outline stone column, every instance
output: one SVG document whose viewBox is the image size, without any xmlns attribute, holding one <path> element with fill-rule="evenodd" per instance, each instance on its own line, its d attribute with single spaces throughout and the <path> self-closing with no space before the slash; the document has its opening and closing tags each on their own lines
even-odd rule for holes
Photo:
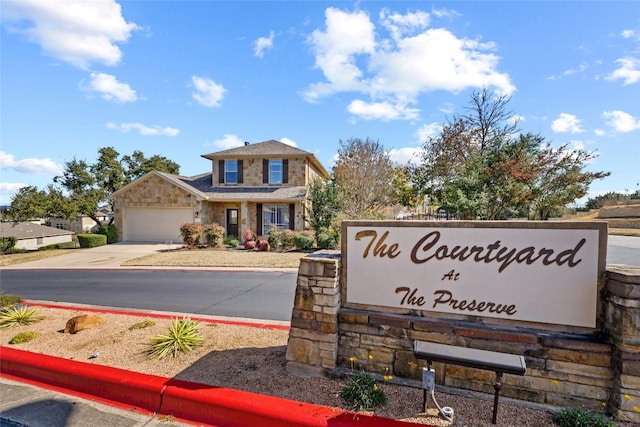
<svg viewBox="0 0 640 427">
<path fill-rule="evenodd" d="M 612 390 L 609 405 L 617 421 L 640 423 L 640 267 L 615 265 L 608 265 L 607 272 L 605 314 L 605 328 L 609 335 L 614 346 L 612 365 L 613 375 Z"/>
<path fill-rule="evenodd" d="M 286 371 L 290 374 L 307 377 L 326 376 L 326 370 L 336 368 L 338 342 L 337 327 L 337 315 L 341 302 L 339 286 L 340 268 L 340 254 L 336 251 L 321 251 L 308 255 L 301 259 L 298 274 L 297 283 L 286 355 Z"/>
</svg>

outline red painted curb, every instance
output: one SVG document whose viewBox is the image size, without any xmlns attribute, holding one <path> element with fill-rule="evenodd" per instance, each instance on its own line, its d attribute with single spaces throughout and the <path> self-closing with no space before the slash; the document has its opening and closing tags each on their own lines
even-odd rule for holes
<svg viewBox="0 0 640 427">
<path fill-rule="evenodd" d="M 101 399 L 118 402 L 153 412 L 161 406 L 161 393 L 167 381 L 164 377 L 155 376 L 104 366 L 64 359 L 47 355 L 14 349 L 0 346 L 0 371 L 4 374 L 50 385 L 75 392 L 95 396 Z"/>
<path fill-rule="evenodd" d="M 223 427 L 244 427 L 248 426 L 281 427 L 405 427 L 416 424 L 356 413 L 344 410 L 299 402 L 242 391 L 177 380 L 104 366 L 54 357 L 0 346 L 0 373 L 33 382 L 46 384 L 73 392 L 89 395 L 121 405 L 133 406 L 152 412 L 172 415 L 180 419 Z"/>
</svg>

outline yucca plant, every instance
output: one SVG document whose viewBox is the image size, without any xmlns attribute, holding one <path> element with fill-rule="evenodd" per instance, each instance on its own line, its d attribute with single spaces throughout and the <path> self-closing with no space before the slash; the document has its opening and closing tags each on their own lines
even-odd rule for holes
<svg viewBox="0 0 640 427">
<path fill-rule="evenodd" d="M 36 308 L 23 305 L 17 305 L 10 307 L 6 307 L 0 310 L 0 328 L 5 328 L 36 323 L 45 317 L 37 315 L 37 310 Z"/>
<path fill-rule="evenodd" d="M 148 352 L 149 355 L 160 359 L 168 355 L 175 357 L 182 353 L 187 353 L 204 342 L 204 338 L 200 334 L 198 328 L 199 322 L 193 321 L 189 318 L 184 317 L 183 319 L 173 319 L 172 322 L 165 335 L 160 335 L 153 337 L 150 341 Z"/>
</svg>

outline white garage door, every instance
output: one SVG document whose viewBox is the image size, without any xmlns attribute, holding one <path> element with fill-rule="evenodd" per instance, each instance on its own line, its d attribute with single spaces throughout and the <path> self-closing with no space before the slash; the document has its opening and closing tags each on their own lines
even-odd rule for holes
<svg viewBox="0 0 640 427">
<path fill-rule="evenodd" d="M 160 242 L 164 243 L 165 241 L 182 242 L 179 229 L 182 224 L 193 222 L 193 212 L 191 208 L 135 208 L 129 207 L 123 210 L 123 241 Z"/>
</svg>

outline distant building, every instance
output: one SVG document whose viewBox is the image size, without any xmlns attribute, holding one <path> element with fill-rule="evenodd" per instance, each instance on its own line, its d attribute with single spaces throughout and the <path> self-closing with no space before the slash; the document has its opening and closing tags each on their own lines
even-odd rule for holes
<svg viewBox="0 0 640 427">
<path fill-rule="evenodd" d="M 17 239 L 16 248 L 26 250 L 36 250 L 41 247 L 54 244 L 72 242 L 73 232 L 43 225 L 26 222 L 0 222 L 0 237 L 14 237 Z"/>
</svg>

